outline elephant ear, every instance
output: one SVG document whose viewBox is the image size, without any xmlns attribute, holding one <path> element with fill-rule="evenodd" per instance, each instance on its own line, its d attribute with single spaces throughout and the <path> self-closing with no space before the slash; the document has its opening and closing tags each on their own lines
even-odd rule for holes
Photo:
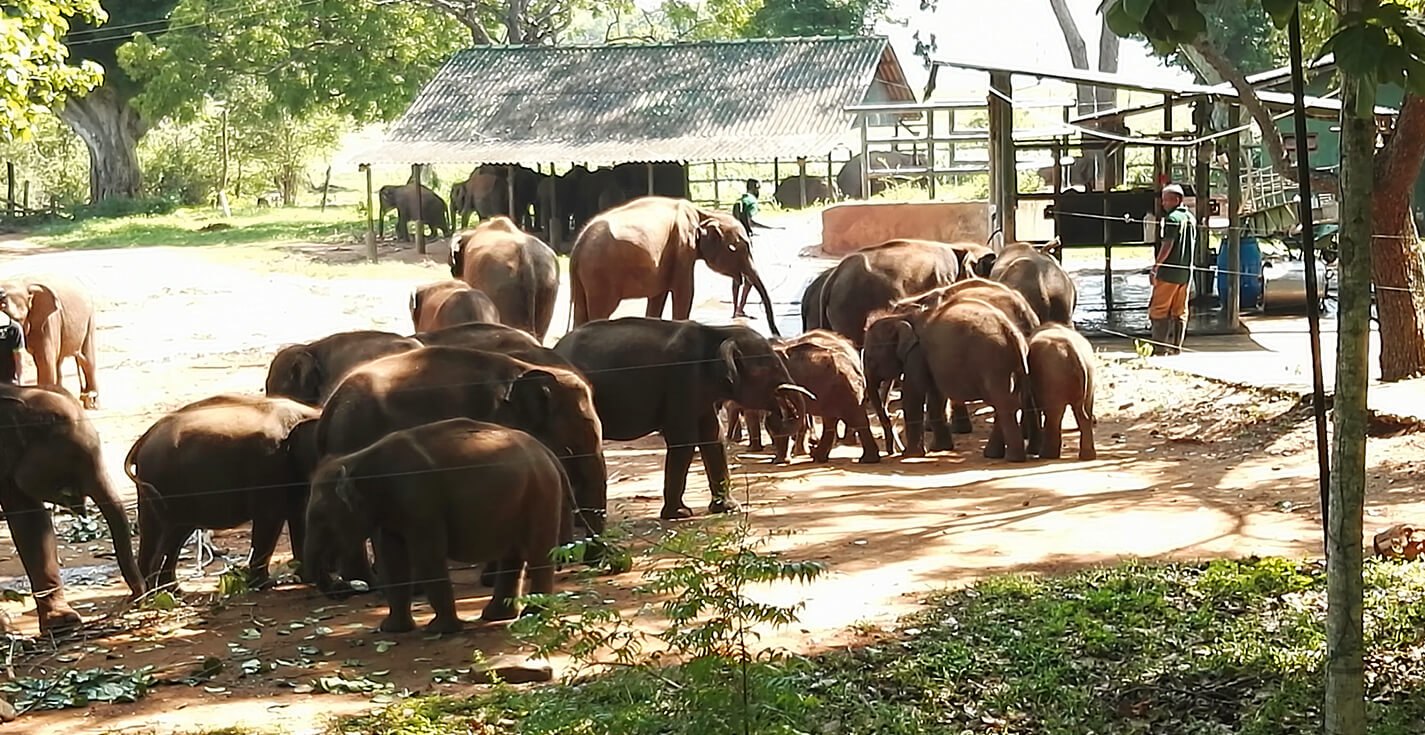
<svg viewBox="0 0 1425 735">
<path fill-rule="evenodd" d="M 555 374 L 542 370 L 530 370 L 522 375 L 511 384 L 505 402 L 519 419 L 523 429 L 538 431 L 548 424 L 555 410 L 553 393 L 557 380 Z"/>
<path fill-rule="evenodd" d="M 30 306 L 27 323 L 35 323 L 63 310 L 63 305 L 59 297 L 49 286 L 39 283 L 30 283 L 27 289 L 30 301 Z"/>
<path fill-rule="evenodd" d="M 357 512 L 361 502 L 357 495 L 354 481 L 347 465 L 343 464 L 338 466 L 338 476 L 333 489 L 335 496 L 353 512 Z"/>
<path fill-rule="evenodd" d="M 298 348 L 292 351 L 291 363 L 288 372 L 288 386 L 295 395 L 289 396 L 300 401 L 313 404 L 320 403 L 323 397 L 321 393 L 322 373 L 321 364 L 307 348 Z"/>
<path fill-rule="evenodd" d="M 998 254 L 993 251 L 989 253 L 981 256 L 974 264 L 973 271 L 981 277 L 988 278 L 997 260 Z"/>
<path fill-rule="evenodd" d="M 292 467 L 301 477 L 310 479 L 321 459 L 318 448 L 317 431 L 320 418 L 309 418 L 296 423 L 289 432 L 283 444 Z"/>
<path fill-rule="evenodd" d="M 734 339 L 726 339 L 719 346 L 717 351 L 719 368 L 724 374 L 724 378 L 730 390 L 734 390 L 740 378 L 738 361 L 742 352 Z"/>
<path fill-rule="evenodd" d="M 896 354 L 903 364 L 909 363 L 911 353 L 919 343 L 918 337 L 913 327 L 907 320 L 897 320 L 894 331 L 896 342 Z"/>
</svg>

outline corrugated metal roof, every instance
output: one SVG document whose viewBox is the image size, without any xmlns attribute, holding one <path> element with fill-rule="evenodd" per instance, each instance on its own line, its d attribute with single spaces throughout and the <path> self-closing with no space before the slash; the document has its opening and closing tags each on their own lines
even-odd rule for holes
<svg viewBox="0 0 1425 735">
<path fill-rule="evenodd" d="M 456 52 L 379 144 L 359 157 L 366 163 L 532 163 L 573 161 L 600 164 L 641 161 L 752 160 L 821 156 L 849 140 L 855 116 L 842 108 L 865 101 L 884 58 L 901 78 L 885 79 L 888 98 L 914 101 L 894 54 L 883 36 L 774 39 L 674 44 L 562 47 L 486 46 Z"/>
</svg>

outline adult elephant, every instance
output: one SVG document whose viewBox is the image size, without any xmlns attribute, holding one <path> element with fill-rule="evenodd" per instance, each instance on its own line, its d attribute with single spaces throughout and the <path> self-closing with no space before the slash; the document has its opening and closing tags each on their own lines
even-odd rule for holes
<svg viewBox="0 0 1425 735">
<path fill-rule="evenodd" d="M 710 512 L 734 511 L 740 506 L 728 495 L 728 469 L 716 411 L 727 400 L 751 410 L 775 411 L 784 417 L 793 413 L 797 394 L 811 395 L 805 388 L 795 385 L 783 360 L 775 354 L 768 340 L 744 325 L 710 326 L 694 322 L 632 317 L 583 324 L 566 334 L 553 348 L 588 376 L 606 438 L 629 441 L 656 432 L 662 435 L 667 446 L 662 519 L 688 518 L 693 513 L 683 501 L 688 472 L 695 449 L 700 453 L 711 491 Z"/>
<path fill-rule="evenodd" d="M 430 331 L 466 323 L 498 323 L 502 315 L 494 302 L 483 291 L 472 287 L 464 281 L 450 280 L 421 285 L 412 291 L 409 308 L 415 331 Z"/>
<path fill-rule="evenodd" d="M 33 275 L 0 282 L 0 308 L 23 328 L 27 350 L 35 361 L 37 385 L 62 385 L 61 364 L 64 359 L 72 357 L 76 362 L 80 383 L 80 398 L 85 409 L 98 408 L 98 394 L 95 337 L 95 309 L 93 297 L 88 289 L 73 279 L 56 275 Z"/>
<path fill-rule="evenodd" d="M 828 277 L 821 290 L 821 328 L 832 330 L 847 337 L 860 348 L 868 318 L 876 310 L 888 308 L 899 299 L 952 283 L 959 276 L 959 263 L 955 251 L 944 243 L 921 240 L 892 240 L 885 243 L 858 251 L 843 258 Z"/>
<path fill-rule="evenodd" d="M 414 183 L 382 186 L 377 193 L 380 205 L 378 217 L 378 233 L 384 237 L 385 215 L 392 209 L 396 210 L 397 220 L 395 230 L 398 240 L 404 242 L 410 239 L 408 223 L 419 218 L 421 225 L 430 229 L 429 237 L 448 236 L 452 234 L 446 203 L 432 190 L 422 185 L 417 189 Z"/>
<path fill-rule="evenodd" d="M 847 161 L 837 174 L 836 181 L 842 193 L 851 198 L 864 199 L 887 189 L 887 175 L 873 175 L 868 178 L 871 191 L 865 191 L 862 186 L 863 156 L 858 154 Z M 870 151 L 871 168 L 878 170 L 891 170 L 924 166 L 924 154 L 896 151 Z"/>
<path fill-rule="evenodd" d="M 160 419 L 135 442 L 125 460 L 125 470 L 138 489 L 140 539 L 138 564 L 149 585 L 173 585 L 181 547 L 197 529 L 226 529 L 252 522 L 250 579 L 256 587 L 269 582 L 269 564 L 285 522 L 294 558 L 301 563 L 308 478 L 316 463 L 314 434 L 320 410 L 288 399 L 238 395 L 219 395 L 188 404 Z"/>
<path fill-rule="evenodd" d="M 501 324 L 479 323 L 469 323 L 416 334 L 411 337 L 427 346 L 452 347 L 478 350 L 506 355 L 533 364 L 563 368 L 577 372 L 573 364 L 550 348 L 545 347 L 528 332 Z"/>
<path fill-rule="evenodd" d="M 338 333 L 304 344 L 291 345 L 279 350 L 270 364 L 264 391 L 270 397 L 284 397 L 311 405 L 322 405 L 345 375 L 358 366 L 378 358 L 420 348 L 424 345 L 417 340 L 388 332 L 372 330 L 358 330 Z"/>
<path fill-rule="evenodd" d="M 452 275 L 489 296 L 499 311 L 501 323 L 530 332 L 542 341 L 551 323 L 559 288 L 559 268 L 556 253 L 541 240 L 520 230 L 510 218 L 497 216 L 483 221 L 474 229 L 460 233 L 452 243 L 450 264 Z"/>
<path fill-rule="evenodd" d="M 626 194 L 633 192 L 644 194 L 680 198 L 687 198 L 687 174 L 685 166 L 680 163 L 625 163 L 614 166 L 612 170 L 619 188 Z"/>
<path fill-rule="evenodd" d="M 317 448 L 322 455 L 346 454 L 361 449 L 389 433 L 445 419 L 462 417 L 501 424 L 530 433 L 559 455 L 574 488 L 583 526 L 595 534 L 603 532 L 607 481 L 601 443 L 603 432 L 589 384 L 577 372 L 558 367 L 536 364 L 501 354 L 454 347 L 426 347 L 372 361 L 352 371 L 330 396 L 317 429 Z"/>
<path fill-rule="evenodd" d="M 785 178 L 777 184 L 773 198 L 783 207 L 789 209 L 803 207 L 818 202 L 830 202 L 835 200 L 837 196 L 836 189 L 824 177 L 818 177 L 797 175 Z M 802 201 L 803 189 L 805 193 L 805 202 Z"/>
<path fill-rule="evenodd" d="M 466 180 L 455 184 L 450 191 L 452 225 L 458 217 L 462 229 L 468 227 L 471 215 L 476 214 L 482 219 L 496 215 L 508 213 L 508 190 L 503 173 L 503 167 L 485 165 L 474 169 Z"/>
<path fill-rule="evenodd" d="M 648 298 L 647 317 L 661 317 L 670 293 L 673 301 L 673 320 L 689 319 L 693 299 L 694 265 L 701 258 L 716 273 L 745 278 L 761 296 L 771 332 L 778 335 L 771 298 L 754 266 L 748 233 L 733 216 L 701 209 L 688 200 L 663 197 L 643 197 L 597 215 L 579 235 L 570 258 L 572 327 L 610 316 L 624 298 Z"/>
<path fill-rule="evenodd" d="M 966 242 L 950 243 L 950 248 L 955 251 L 958 260 L 964 277 L 973 277 L 988 278 L 999 255 L 992 248 L 978 243 Z"/>
<path fill-rule="evenodd" d="M 66 602 L 61 581 L 55 533 L 47 503 L 68 508 L 82 507 L 86 498 L 94 500 L 109 527 L 120 572 L 135 597 L 145 591 L 144 581 L 133 554 L 129 524 L 120 498 L 103 467 L 101 440 L 76 399 L 59 389 L 0 385 L 0 507 L 33 590 L 41 632 L 55 632 L 81 624 L 81 618 Z"/>
<path fill-rule="evenodd" d="M 1004 283 L 1022 293 L 1041 321 L 1071 324 L 1077 297 L 1076 285 L 1055 257 L 1045 252 L 1053 247 L 1040 248 L 1028 243 L 1007 244 L 999 253 L 988 278 Z"/>
<path fill-rule="evenodd" d="M 800 309 L 803 331 L 807 331 L 824 328 L 823 317 L 821 311 L 821 293 L 833 271 L 835 267 L 824 270 L 819 274 L 806 286 L 801 300 Z"/>
</svg>

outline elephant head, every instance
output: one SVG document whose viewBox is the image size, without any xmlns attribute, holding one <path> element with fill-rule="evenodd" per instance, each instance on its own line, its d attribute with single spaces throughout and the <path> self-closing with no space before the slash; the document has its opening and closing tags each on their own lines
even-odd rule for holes
<svg viewBox="0 0 1425 735">
<path fill-rule="evenodd" d="M 696 233 L 696 247 L 698 255 L 714 272 L 737 279 L 746 279 L 758 293 L 763 303 L 769 328 L 774 336 L 780 336 L 777 326 L 770 296 L 754 265 L 750 238 L 745 228 L 736 218 L 728 214 L 709 212 L 700 212 Z"/>
<path fill-rule="evenodd" d="M 359 496 L 356 480 L 361 471 L 353 465 L 351 456 L 331 458 L 323 462 L 313 474 L 306 514 L 306 537 L 303 544 L 303 578 L 313 583 L 325 594 L 335 599 L 347 597 L 356 590 L 350 583 L 360 580 L 370 584 L 369 562 L 366 557 L 365 540 L 375 531 L 374 515 Z"/>
<path fill-rule="evenodd" d="M 595 409 L 592 390 L 584 379 L 572 371 L 544 367 L 529 370 L 511 383 L 501 411 L 510 425 L 527 432 L 549 447 L 560 458 L 572 485 L 577 503 L 576 516 L 592 534 L 603 533 L 607 498 L 607 472 L 602 450 L 602 425 Z"/>
<path fill-rule="evenodd" d="M 17 323 L 27 327 L 32 321 L 41 321 L 62 308 L 59 297 L 49 286 L 34 282 L 8 282 L 0 285 L 0 308 Z"/>
<path fill-rule="evenodd" d="M 321 404 L 324 373 L 320 362 L 306 345 L 293 345 L 284 348 L 277 353 L 270 365 L 264 392 L 269 396 L 287 397 L 297 401 L 313 405 Z"/>
<path fill-rule="evenodd" d="M 721 382 L 728 398 L 747 409 L 775 412 L 785 421 L 790 422 L 799 419 L 805 412 L 804 398 L 816 399 L 812 393 L 794 382 L 784 360 L 778 354 L 770 342 L 749 328 L 737 325 L 712 329 L 713 338 L 719 339 L 715 352 L 717 359 L 709 362 L 709 369 L 715 373 L 714 380 Z"/>
</svg>

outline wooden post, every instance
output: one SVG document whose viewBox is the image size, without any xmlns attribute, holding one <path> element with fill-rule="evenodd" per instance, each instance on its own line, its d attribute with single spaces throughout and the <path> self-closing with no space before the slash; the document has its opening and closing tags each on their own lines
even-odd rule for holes
<svg viewBox="0 0 1425 735">
<path fill-rule="evenodd" d="M 7 217 L 13 220 L 15 217 L 16 196 L 15 185 L 15 167 L 13 162 L 7 160 L 6 164 L 7 178 Z"/>
<path fill-rule="evenodd" d="M 1228 277 L 1226 293 L 1220 295 L 1223 300 L 1221 315 L 1223 327 L 1232 332 L 1238 331 L 1240 323 L 1241 277 L 1242 266 L 1240 245 L 1241 241 L 1240 216 L 1242 194 L 1241 177 L 1240 133 L 1234 132 L 1228 139 L 1227 148 L 1229 152 L 1228 177 L 1228 232 L 1222 246 L 1227 248 L 1227 263 Z M 1228 128 L 1234 130 L 1240 126 L 1240 106 L 1232 103 L 1228 112 Z"/>
<path fill-rule="evenodd" d="M 718 163 L 715 159 L 711 164 L 712 171 L 713 197 L 714 200 L 713 205 L 714 208 L 719 207 L 721 203 L 720 194 L 720 187 L 718 167 Z"/>
<path fill-rule="evenodd" d="M 925 164 L 928 169 L 928 196 L 931 201 L 936 200 L 936 189 L 935 138 L 934 130 L 935 118 L 935 109 L 929 109 L 925 112 L 927 116 L 926 133 L 926 160 Z"/>
<path fill-rule="evenodd" d="M 869 159 L 868 145 L 869 132 L 868 128 L 869 122 L 869 114 L 862 112 L 860 116 L 860 164 L 859 168 L 860 190 L 859 199 L 868 199 L 870 195 Z"/>
<path fill-rule="evenodd" d="M 798 166 L 799 188 L 799 195 L 800 207 L 804 208 L 808 205 L 807 186 L 807 177 L 806 168 L 807 160 L 804 156 L 797 159 Z"/>
<path fill-rule="evenodd" d="M 646 163 L 647 189 L 647 193 L 651 196 L 655 194 L 655 183 L 653 163 Z"/>
<path fill-rule="evenodd" d="M 372 171 L 370 165 L 363 163 L 358 168 L 365 173 L 366 191 L 366 225 L 365 240 L 368 259 L 373 262 L 377 260 L 376 237 L 374 224 L 375 208 L 374 210 Z"/>
<path fill-rule="evenodd" d="M 779 185 L 781 180 L 780 171 L 779 158 L 774 158 L 773 165 L 774 172 L 773 181 L 774 190 Z"/>
<path fill-rule="evenodd" d="M 1194 175 L 1195 205 L 1198 228 L 1196 251 L 1192 255 L 1192 263 L 1199 269 L 1191 289 L 1199 299 L 1213 292 L 1213 283 L 1206 275 L 1210 268 L 1209 227 L 1211 198 L 1209 161 L 1213 145 L 1209 142 L 1203 142 L 1196 145 Z M 1211 103 L 1208 98 L 1203 97 L 1198 100 L 1194 110 L 1194 136 L 1200 139 L 1210 128 Z"/>
<path fill-rule="evenodd" d="M 324 180 L 320 209 L 321 212 L 325 212 L 327 206 L 330 182 L 331 178 L 331 165 L 329 164 L 326 169 Z"/>
<path fill-rule="evenodd" d="M 515 221 L 516 227 L 522 227 L 520 220 L 522 218 L 516 216 L 515 209 L 514 165 L 506 165 L 506 174 L 507 204 L 508 216 Z"/>
<path fill-rule="evenodd" d="M 28 215 L 30 209 L 29 205 L 30 201 L 30 181 L 27 179 L 22 182 L 22 190 L 21 211 L 22 215 Z"/>
<path fill-rule="evenodd" d="M 424 233 L 424 224 L 422 220 L 423 210 L 422 203 L 423 187 L 422 164 L 416 162 L 412 167 L 412 177 L 415 188 L 414 193 L 415 198 L 413 224 L 415 232 L 414 236 L 417 252 L 423 255 L 427 253 L 426 241 Z"/>
<path fill-rule="evenodd" d="M 836 192 L 836 188 L 834 184 L 833 165 L 833 154 L 828 152 L 826 161 L 827 169 L 826 179 L 827 183 L 827 190 L 830 195 L 833 202 L 837 200 Z"/>
<path fill-rule="evenodd" d="M 1017 198 L 1017 174 L 1016 155 L 1013 131 L 1012 75 L 1007 72 L 991 72 L 990 77 L 990 94 L 988 98 L 991 200 L 994 205 L 1002 233 L 1002 243 L 1008 243 L 1017 241 L 1015 217 Z"/>
<path fill-rule="evenodd" d="M 231 211 L 227 195 L 227 190 L 229 182 L 229 144 L 228 111 L 225 105 L 222 110 L 220 140 L 220 155 L 221 159 L 219 188 L 217 198 L 219 207 L 225 218 L 231 217 Z"/>
</svg>

